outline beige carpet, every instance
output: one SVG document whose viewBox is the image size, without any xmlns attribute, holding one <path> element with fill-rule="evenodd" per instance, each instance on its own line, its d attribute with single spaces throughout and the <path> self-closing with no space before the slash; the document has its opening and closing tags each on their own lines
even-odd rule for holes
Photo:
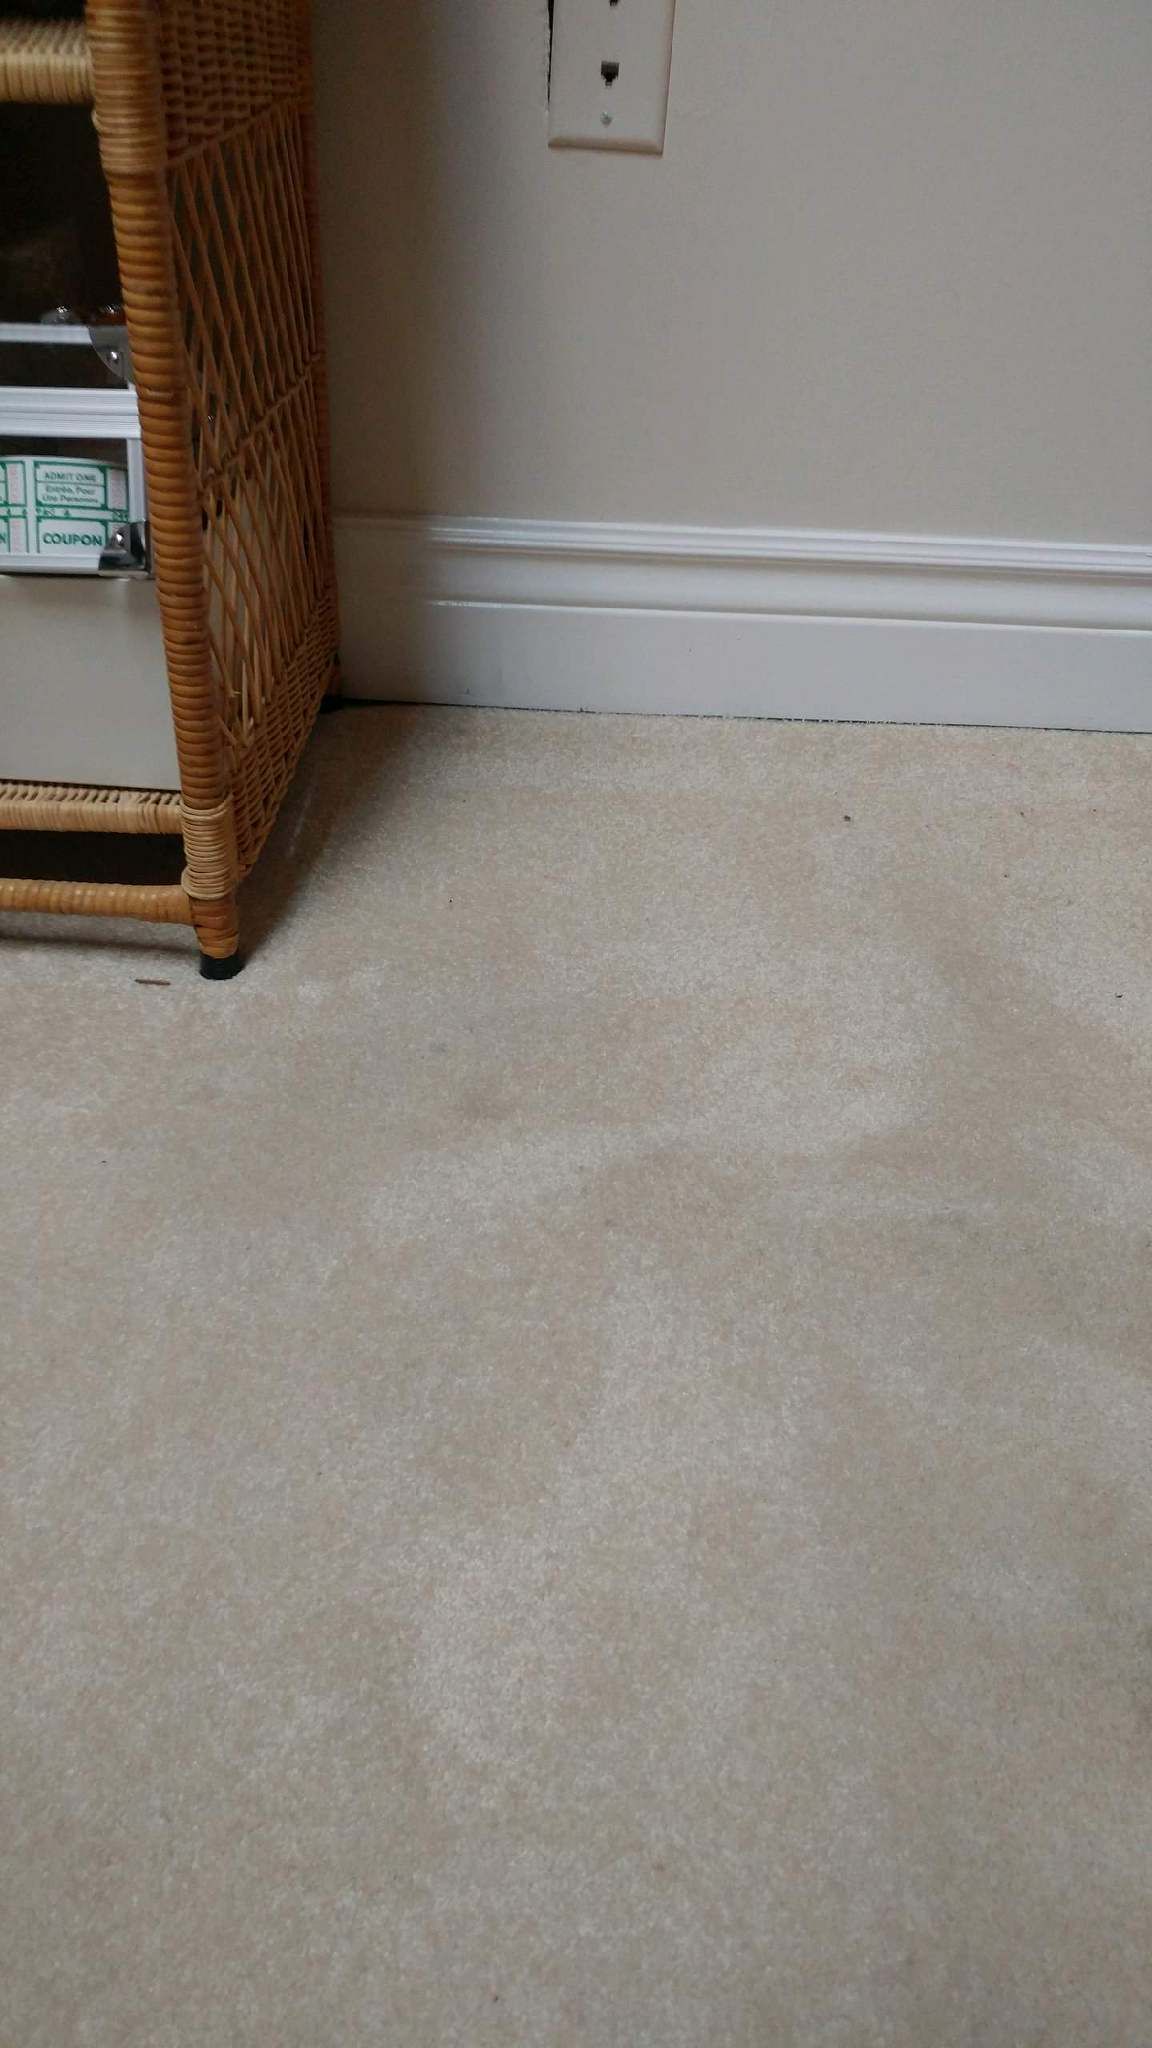
<svg viewBox="0 0 1152 2048">
<path fill-rule="evenodd" d="M 6 1452 L 2 2021 L 4 2048 L 483 2048 L 490 2043 L 628 2048 L 1145 2048 L 1152 2035 L 1152 752 L 1148 739 L 354 709 L 323 724 L 249 912 L 259 943 L 236 984 L 201 984 L 182 937 L 13 925 L 4 951 L 3 1292 Z"/>
</svg>

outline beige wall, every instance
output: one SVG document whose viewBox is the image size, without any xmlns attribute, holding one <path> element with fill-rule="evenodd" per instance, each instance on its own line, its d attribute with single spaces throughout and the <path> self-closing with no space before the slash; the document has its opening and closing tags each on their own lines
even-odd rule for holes
<svg viewBox="0 0 1152 2048">
<path fill-rule="evenodd" d="M 1152 499 L 1152 5 L 1131 0 L 679 0 L 664 159 L 549 151 L 545 141 L 545 18 L 542 0 L 317 0 L 317 54 L 338 509 L 1125 540 L 1147 538 Z"/>
</svg>

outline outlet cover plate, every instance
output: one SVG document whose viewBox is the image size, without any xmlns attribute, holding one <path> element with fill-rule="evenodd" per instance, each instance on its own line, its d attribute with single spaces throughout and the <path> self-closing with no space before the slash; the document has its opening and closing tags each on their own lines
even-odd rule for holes
<svg viewBox="0 0 1152 2048">
<path fill-rule="evenodd" d="M 555 0 L 549 99 L 549 142 L 552 147 L 582 147 L 660 154 L 664 145 L 675 0 Z"/>
</svg>

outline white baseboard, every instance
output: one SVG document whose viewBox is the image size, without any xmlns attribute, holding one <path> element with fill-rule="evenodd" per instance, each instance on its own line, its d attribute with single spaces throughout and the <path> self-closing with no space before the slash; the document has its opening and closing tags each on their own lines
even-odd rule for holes
<svg viewBox="0 0 1152 2048">
<path fill-rule="evenodd" d="M 1152 730 L 1152 547 L 876 535 L 471 519 L 351 518 L 337 520 L 344 662 L 349 693 L 366 698 L 563 709 Z"/>
</svg>

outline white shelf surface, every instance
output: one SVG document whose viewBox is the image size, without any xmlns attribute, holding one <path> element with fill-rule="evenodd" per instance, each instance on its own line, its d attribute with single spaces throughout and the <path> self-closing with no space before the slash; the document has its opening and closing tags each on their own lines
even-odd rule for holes
<svg viewBox="0 0 1152 2048">
<path fill-rule="evenodd" d="M 92 346 L 92 332 L 87 326 L 64 323 L 59 325 L 41 322 L 0 322 L 0 344 L 7 343 L 50 345 Z"/>
<path fill-rule="evenodd" d="M 65 387 L 0 386 L 0 435 L 26 434 L 35 438 L 96 438 L 139 442 L 141 429 L 135 391 L 129 388 L 96 389 Z"/>
</svg>

